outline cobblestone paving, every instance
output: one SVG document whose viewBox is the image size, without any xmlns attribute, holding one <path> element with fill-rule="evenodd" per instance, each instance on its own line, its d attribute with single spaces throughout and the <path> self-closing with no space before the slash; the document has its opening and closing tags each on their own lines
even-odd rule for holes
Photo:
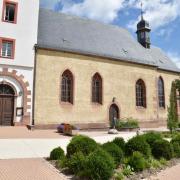
<svg viewBox="0 0 180 180">
<path fill-rule="evenodd" d="M 67 178 L 63 175 L 58 172 L 54 167 L 45 160 L 40 158 L 38 159 L 22 159 L 4 160 L 0 160 L 0 180 L 67 180 Z"/>
</svg>

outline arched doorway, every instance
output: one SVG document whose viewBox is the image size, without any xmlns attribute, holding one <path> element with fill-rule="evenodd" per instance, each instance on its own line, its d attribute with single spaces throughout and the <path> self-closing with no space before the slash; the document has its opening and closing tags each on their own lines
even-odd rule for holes
<svg viewBox="0 0 180 180">
<path fill-rule="evenodd" d="M 15 93 L 13 89 L 10 85 L 6 84 L 0 84 L 0 126 L 12 126 L 13 124 L 14 105 L 14 101 Z"/>
<path fill-rule="evenodd" d="M 114 119 L 114 118 L 119 119 L 120 115 L 119 116 L 120 112 L 119 114 L 119 109 L 117 105 L 116 104 L 112 104 L 110 107 L 109 112 L 109 121 L 111 126 L 112 124 L 112 123 Z"/>
</svg>

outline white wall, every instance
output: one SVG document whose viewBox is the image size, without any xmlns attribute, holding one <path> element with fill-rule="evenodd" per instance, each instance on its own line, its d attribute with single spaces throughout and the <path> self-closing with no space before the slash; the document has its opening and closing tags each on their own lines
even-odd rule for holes
<svg viewBox="0 0 180 180">
<path fill-rule="evenodd" d="M 33 95 L 33 84 L 34 52 L 34 46 L 37 42 L 38 23 L 39 9 L 39 0 L 10 0 L 18 3 L 17 20 L 16 24 L 4 22 L 2 22 L 2 18 L 3 2 L 5 0 L 0 0 L 0 37 L 3 38 L 7 38 L 14 39 L 16 40 L 15 47 L 15 58 L 13 59 L 5 59 L 0 57 L 0 69 L 1 71 L 3 67 L 8 67 L 9 71 L 16 70 L 18 75 L 23 75 L 24 79 L 28 81 L 30 86 L 29 89 L 32 93 Z M 0 81 L 4 80 L 3 79 L 12 84 L 16 87 L 17 92 L 21 90 L 20 89 L 18 82 L 14 81 L 12 78 L 6 77 L 0 77 Z M 21 105 L 22 101 L 22 97 L 18 97 L 17 100 L 17 107 Z M 32 102 L 29 102 L 29 104 L 27 104 L 32 106 Z M 21 119 L 16 119 L 16 121 L 20 120 Z"/>
<path fill-rule="evenodd" d="M 16 39 L 15 52 L 15 58 L 14 60 L 10 59 L 6 59 L 0 58 L 0 64 L 9 64 L 13 65 L 24 66 L 33 67 L 34 63 L 34 46 L 37 42 L 37 38 L 38 20 L 39 4 L 39 0 L 11 0 L 17 2 L 18 2 L 17 23 L 17 24 L 10 23 L 4 22 L 1 21 L 2 17 L 3 1 L 4 0 L 0 0 L 0 37 L 2 37 Z"/>
</svg>

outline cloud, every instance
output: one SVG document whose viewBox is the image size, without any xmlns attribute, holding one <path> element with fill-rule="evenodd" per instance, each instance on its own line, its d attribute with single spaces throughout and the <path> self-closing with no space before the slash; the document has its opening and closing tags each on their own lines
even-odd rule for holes
<svg viewBox="0 0 180 180">
<path fill-rule="evenodd" d="M 145 12 L 144 15 L 145 19 L 149 21 L 151 26 L 153 30 L 164 27 L 165 26 L 176 19 L 176 18 L 180 16 L 180 0 L 41 0 L 41 4 L 40 2 L 41 7 L 44 7 L 49 9 L 53 9 L 57 11 L 61 11 L 65 13 L 73 14 L 74 15 L 86 17 L 108 23 L 112 23 L 117 17 L 120 18 L 122 17 L 118 16 L 119 12 L 125 8 L 139 10 L 139 12 L 141 7 L 140 5 L 142 1 L 143 3 L 143 8 Z M 138 21 L 140 20 L 140 16 L 136 19 L 132 20 L 128 23 L 127 27 L 133 30 L 133 31 L 136 30 L 136 26 Z"/>
<path fill-rule="evenodd" d="M 173 52 L 168 52 L 167 54 L 171 60 L 175 63 L 176 63 L 176 64 L 180 69 L 180 54 Z"/>
<path fill-rule="evenodd" d="M 140 9 L 140 3 L 143 2 L 143 8 L 145 12 L 144 15 L 145 19 L 149 22 L 153 30 L 164 27 L 165 26 L 176 19 L 176 18 L 180 16 L 180 10 L 179 12 L 180 6 L 180 1 L 178 0 L 135 0 L 130 0 L 129 2 L 129 6 L 133 8 Z M 136 25 L 139 20 L 140 20 L 140 16 L 137 18 L 139 19 L 133 20 L 128 24 L 128 27 L 134 30 L 136 29 Z"/>
<path fill-rule="evenodd" d="M 76 15 L 86 17 L 108 23 L 110 23 L 115 20 L 118 16 L 118 12 L 124 7 L 124 4 L 126 0 L 86 0 L 76 3 L 75 4 L 73 0 L 62 0 L 63 7 L 61 11 L 65 13 L 73 14 Z"/>
</svg>

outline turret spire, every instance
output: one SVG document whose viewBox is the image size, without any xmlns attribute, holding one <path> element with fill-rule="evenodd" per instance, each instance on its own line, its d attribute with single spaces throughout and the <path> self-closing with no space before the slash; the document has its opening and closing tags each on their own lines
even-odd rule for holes
<svg viewBox="0 0 180 180">
<path fill-rule="evenodd" d="M 141 1 L 141 20 L 143 20 L 143 3 Z"/>
<path fill-rule="evenodd" d="M 141 20 L 138 22 L 137 27 L 137 37 L 138 41 L 142 46 L 146 48 L 150 48 L 150 32 L 151 30 L 149 26 L 149 24 L 146 20 L 145 21 L 143 16 L 144 14 L 143 7 L 143 3 L 141 3 Z"/>
</svg>

